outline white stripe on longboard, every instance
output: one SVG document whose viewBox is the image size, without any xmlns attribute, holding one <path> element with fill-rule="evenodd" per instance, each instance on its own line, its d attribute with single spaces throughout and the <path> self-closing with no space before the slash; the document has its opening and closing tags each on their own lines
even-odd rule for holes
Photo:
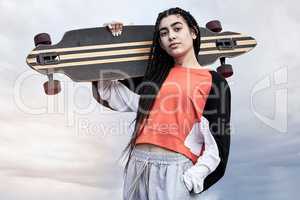
<svg viewBox="0 0 300 200">
<path fill-rule="evenodd" d="M 150 53 L 150 48 L 142 48 L 138 49 L 121 50 L 107 51 L 106 51 L 91 53 L 70 54 L 68 54 L 59 56 L 61 60 L 79 59 L 84 58 L 100 57 L 109 56 L 125 55 L 145 53 Z"/>
<path fill-rule="evenodd" d="M 102 60 L 84 61 L 79 62 L 63 63 L 55 65 L 45 65 L 41 66 L 41 65 L 34 66 L 32 67 L 38 70 L 39 69 L 47 69 L 51 68 L 51 69 L 55 68 L 59 68 L 77 66 L 87 65 L 100 64 L 109 63 L 122 62 L 135 61 L 146 60 L 150 57 L 146 56 L 139 56 L 135 57 L 128 57 L 124 58 L 106 59 Z"/>
<path fill-rule="evenodd" d="M 112 48 L 123 47 L 136 46 L 147 45 L 151 45 L 152 43 L 152 41 L 144 41 L 140 42 L 136 42 L 122 43 L 115 44 L 97 45 L 93 45 L 77 47 L 59 48 L 50 49 L 40 50 L 36 50 L 31 52 L 31 54 L 49 53 L 52 52 L 61 52 L 72 51 L 89 50 L 99 49 Z"/>
<path fill-rule="evenodd" d="M 253 50 L 253 47 L 249 47 L 247 48 L 241 48 L 229 50 L 218 50 L 206 51 L 202 52 L 200 51 L 198 55 L 203 55 L 218 54 L 234 53 L 242 52 L 246 52 L 251 50 L 252 48 Z"/>
<path fill-rule="evenodd" d="M 28 64 L 33 64 L 37 63 L 37 59 L 35 58 L 27 58 L 26 60 Z"/>
<path fill-rule="evenodd" d="M 74 51 L 89 50 L 102 49 L 109 48 L 126 47 L 133 46 L 148 45 L 152 45 L 152 41 L 144 41 L 140 42 L 135 42 L 121 43 L 115 44 L 97 45 L 93 45 L 78 47 L 57 48 L 53 49 L 37 50 L 31 52 L 30 54 L 48 53 L 53 52 L 61 52 Z M 231 35 L 217 36 L 201 37 L 201 42 L 203 42 L 207 40 L 220 39 L 229 38 L 233 38 L 246 37 L 248 37 L 240 34 L 238 35 Z"/>
<path fill-rule="evenodd" d="M 77 66 L 91 65 L 98 64 L 110 63 L 123 62 L 136 61 L 147 60 L 148 58 L 148 56 L 138 56 L 136 57 L 129 57 L 123 58 L 107 59 L 99 60 L 87 61 L 75 62 L 67 63 L 63 63 L 55 65 L 40 65 L 34 66 L 32 67 L 38 70 L 41 69 L 48 69 L 68 67 Z M 231 53 L 246 52 L 252 49 L 253 48 L 239 48 L 241 49 L 230 50 L 222 52 L 223 53 Z M 203 54 L 198 54 L 200 55 L 204 55 L 220 53 L 219 51 L 206 51 L 208 52 L 203 52 Z"/>
<path fill-rule="evenodd" d="M 111 56 L 126 55 L 135 54 L 148 53 L 149 55 L 150 51 L 150 48 L 141 48 L 139 49 L 135 49 L 119 50 L 107 51 L 88 53 L 79 53 L 60 55 L 60 61 L 62 61 L 76 59 L 90 58 L 97 57 Z M 36 58 L 31 58 L 26 61 L 30 64 L 36 63 L 37 62 Z"/>
<path fill-rule="evenodd" d="M 60 55 L 60 61 L 68 60 L 73 59 L 91 58 L 96 57 L 111 56 L 122 55 L 126 55 L 142 53 L 148 53 L 150 52 L 150 48 L 142 48 L 140 49 L 118 50 L 90 53 L 84 53 Z M 215 50 L 199 52 L 199 55 L 207 55 L 221 53 L 230 53 L 248 51 L 253 48 L 251 47 L 247 48 L 240 48 L 229 50 Z M 256 44 L 255 40 L 250 40 L 246 41 L 238 41 L 238 45 L 243 45 Z M 37 63 L 37 62 L 36 58 L 31 58 L 27 59 L 27 64 L 32 64 Z M 214 46 L 209 46 L 201 47 L 203 48 L 207 48 L 212 47 Z"/>
<path fill-rule="evenodd" d="M 90 53 L 76 53 L 72 54 L 60 55 L 60 60 L 65 60 L 76 59 L 87 58 L 98 57 L 107 56 L 124 55 L 129 54 L 127 55 L 133 54 L 144 53 L 148 53 L 150 52 L 150 48 L 139 48 L 141 49 L 136 49 L 120 50 L 106 51 Z M 254 40 L 243 40 L 241 41 L 237 41 L 237 45 L 252 45 L 256 44 L 256 41 Z M 201 49 L 206 48 L 212 48 L 216 47 L 215 43 L 204 43 L 206 44 L 201 44 Z M 31 58 L 27 59 L 27 61 L 29 64 L 36 63 L 36 58 Z M 203 54 L 206 52 L 202 52 Z"/>
<path fill-rule="evenodd" d="M 220 39 L 231 38 L 236 38 L 245 37 L 249 37 L 251 36 L 247 36 L 243 34 L 238 34 L 236 35 L 227 35 L 217 36 L 213 36 L 201 37 L 201 41 L 212 40 Z"/>
</svg>

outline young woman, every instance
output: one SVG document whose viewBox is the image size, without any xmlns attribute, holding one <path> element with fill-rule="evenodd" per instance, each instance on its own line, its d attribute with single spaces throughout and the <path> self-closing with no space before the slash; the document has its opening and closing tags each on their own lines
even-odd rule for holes
<svg viewBox="0 0 300 200">
<path fill-rule="evenodd" d="M 160 13 L 156 21 L 153 42 L 146 72 L 142 83 L 134 93 L 119 81 L 99 81 L 96 85 L 99 99 L 112 109 L 119 111 L 131 111 L 137 113 L 132 137 L 124 151 L 129 153 L 124 172 L 123 198 L 127 200 L 132 199 L 136 200 L 153 199 L 165 200 L 188 199 L 200 199 L 199 194 L 218 181 L 224 174 L 229 153 L 230 137 L 230 90 L 225 79 L 216 73 L 198 64 L 197 58 L 200 48 L 200 31 L 197 23 L 190 13 L 178 8 L 172 8 Z M 113 24 L 112 31 L 115 36 L 121 34 L 121 24 Z"/>
</svg>

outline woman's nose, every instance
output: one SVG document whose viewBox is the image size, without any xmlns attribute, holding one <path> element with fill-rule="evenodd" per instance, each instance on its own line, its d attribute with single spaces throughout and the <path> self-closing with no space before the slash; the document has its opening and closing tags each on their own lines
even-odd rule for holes
<svg viewBox="0 0 300 200">
<path fill-rule="evenodd" d="M 170 31 L 169 34 L 169 40 L 173 40 L 176 39 L 176 34 L 172 31 Z"/>
</svg>

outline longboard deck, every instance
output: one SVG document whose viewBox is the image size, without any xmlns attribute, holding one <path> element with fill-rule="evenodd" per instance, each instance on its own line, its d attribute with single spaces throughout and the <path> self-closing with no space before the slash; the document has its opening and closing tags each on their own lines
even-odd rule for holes
<svg viewBox="0 0 300 200">
<path fill-rule="evenodd" d="M 104 79 L 123 79 L 143 76 L 146 69 L 151 46 L 154 26 L 124 26 L 121 36 L 115 37 L 104 27 L 74 30 L 66 32 L 60 42 L 54 45 L 39 45 L 28 55 L 26 60 L 28 65 L 35 70 L 43 74 L 59 73 L 63 73 L 68 76 L 74 81 L 78 82 L 83 81 L 92 81 Z M 240 33 L 230 32 L 215 33 L 201 27 L 200 29 L 201 39 L 200 51 L 198 57 L 201 65 L 208 65 L 214 62 L 221 57 L 231 58 L 240 55 L 249 51 L 256 46 L 256 42 L 254 38 Z"/>
</svg>

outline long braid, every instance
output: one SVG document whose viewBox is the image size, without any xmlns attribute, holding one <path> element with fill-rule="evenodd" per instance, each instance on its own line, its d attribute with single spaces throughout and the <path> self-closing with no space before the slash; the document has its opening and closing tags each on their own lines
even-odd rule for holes
<svg viewBox="0 0 300 200">
<path fill-rule="evenodd" d="M 189 12 L 185 11 L 180 8 L 176 7 L 177 8 L 172 8 L 162 12 L 158 16 L 154 27 L 153 42 L 150 52 L 146 71 L 142 81 L 141 87 L 139 88 L 138 93 L 140 97 L 138 109 L 136 117 L 132 122 L 136 121 L 132 136 L 129 142 L 121 154 L 124 155 L 127 151 L 128 156 L 124 170 L 124 176 L 126 173 L 131 155 L 136 144 L 135 143 L 142 125 L 144 125 L 149 116 L 150 111 L 154 103 L 157 94 L 162 84 L 168 75 L 170 71 L 174 64 L 174 59 L 164 51 L 161 47 L 159 43 L 160 36 L 159 35 L 159 26 L 162 19 L 167 16 L 171 15 L 175 15 L 179 14 L 184 18 L 190 28 L 194 30 L 197 36 L 193 43 L 195 54 L 197 58 L 200 48 L 200 29 L 195 19 Z M 145 98 L 145 95 L 151 95 L 151 99 L 150 97 Z"/>
</svg>

